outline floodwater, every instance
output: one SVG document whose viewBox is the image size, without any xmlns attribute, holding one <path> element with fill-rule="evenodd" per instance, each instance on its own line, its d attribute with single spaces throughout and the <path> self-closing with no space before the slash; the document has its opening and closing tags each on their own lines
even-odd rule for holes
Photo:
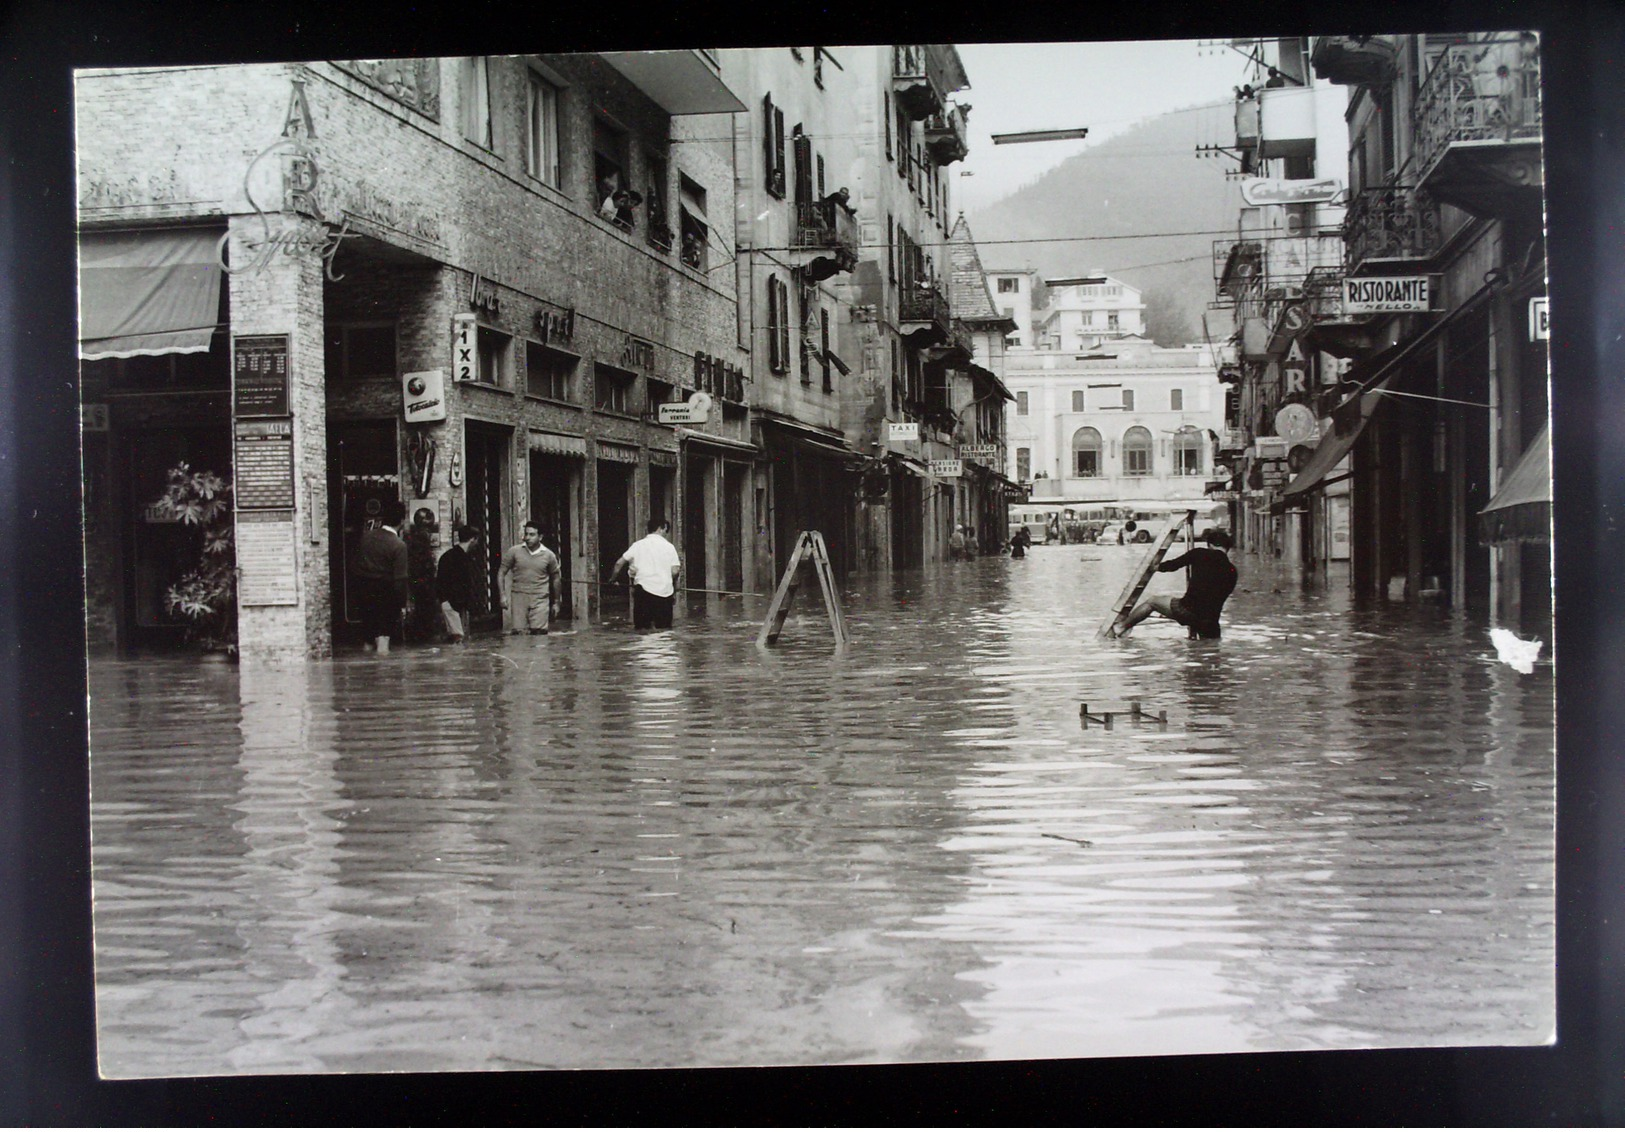
<svg viewBox="0 0 1625 1132">
<path fill-rule="evenodd" d="M 1483 626 L 1401 606 L 1352 610 L 1340 584 L 1307 592 L 1245 554 L 1222 642 L 1195 642 L 1156 618 L 1122 642 L 1094 640 L 1102 615 L 1145 548 L 1057 546 L 900 575 L 852 578 L 845 596 L 852 645 L 837 657 L 815 588 L 807 586 L 776 650 L 755 647 L 765 599 L 714 599 L 669 633 L 637 634 L 616 621 L 577 632 L 267 668 L 164 658 L 90 665 L 94 913 L 101 1066 L 105 1076 L 824 1064 L 1548 1042 L 1555 1030 L 1552 667 L 1525 676 L 1497 661 Z M 1119 706 L 1134 697 L 1168 721 L 1082 725 L 1079 705 Z"/>
</svg>

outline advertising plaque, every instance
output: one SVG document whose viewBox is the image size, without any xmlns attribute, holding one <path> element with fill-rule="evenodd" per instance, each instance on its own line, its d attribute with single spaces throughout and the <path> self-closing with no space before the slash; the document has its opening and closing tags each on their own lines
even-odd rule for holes
<svg viewBox="0 0 1625 1132">
<path fill-rule="evenodd" d="M 929 463 L 930 474 L 935 477 L 942 478 L 957 478 L 963 475 L 962 461 L 958 459 L 931 459 Z"/>
<path fill-rule="evenodd" d="M 235 428 L 235 500 L 238 511 L 276 509 L 293 510 L 295 499 L 292 420 L 240 421 Z"/>
<path fill-rule="evenodd" d="M 285 512 L 270 514 L 238 515 L 235 535 L 236 555 L 239 574 L 238 600 L 243 606 L 298 605 L 295 533 L 293 519 Z"/>
<path fill-rule="evenodd" d="M 893 441 L 917 441 L 919 437 L 919 426 L 917 422 L 888 422 L 888 440 Z"/>
<path fill-rule="evenodd" d="M 1544 341 L 1550 338 L 1549 327 L 1548 300 L 1546 296 L 1541 296 L 1530 299 L 1528 320 L 1530 341 Z"/>
<path fill-rule="evenodd" d="M 965 445 L 960 448 L 961 458 L 975 460 L 982 463 L 990 463 L 996 461 L 998 457 L 998 446 L 991 444 L 977 444 L 975 445 Z"/>
<path fill-rule="evenodd" d="M 288 377 L 288 335 L 237 336 L 233 344 L 233 370 L 234 414 L 240 417 L 284 417 L 289 414 Z"/>
<path fill-rule="evenodd" d="M 1343 308 L 1346 315 L 1377 313 L 1406 312 L 1426 312 L 1433 309 L 1432 299 L 1436 289 L 1435 276 L 1427 275 L 1394 277 L 1346 277 L 1343 281 Z"/>
</svg>

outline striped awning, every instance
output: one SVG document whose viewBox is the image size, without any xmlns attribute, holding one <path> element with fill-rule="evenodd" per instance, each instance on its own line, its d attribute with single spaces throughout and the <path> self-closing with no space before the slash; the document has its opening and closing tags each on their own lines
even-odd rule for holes
<svg viewBox="0 0 1625 1132">
<path fill-rule="evenodd" d="M 587 453 L 585 437 L 531 430 L 528 439 L 528 447 L 531 452 L 586 458 Z"/>
<path fill-rule="evenodd" d="M 207 229 L 159 230 L 81 233 L 79 244 L 80 290 L 80 357 L 94 359 L 207 352 L 220 319 L 221 269 L 217 249 L 221 231 Z"/>
</svg>

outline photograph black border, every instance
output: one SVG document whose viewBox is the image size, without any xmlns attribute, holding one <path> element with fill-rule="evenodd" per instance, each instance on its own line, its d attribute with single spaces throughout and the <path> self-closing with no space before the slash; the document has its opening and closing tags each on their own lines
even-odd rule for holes
<svg viewBox="0 0 1625 1132">
<path fill-rule="evenodd" d="M 0 764 L 0 1125 L 694 1124 L 991 1125 L 1587 1125 L 1625 1122 L 1625 908 L 1621 908 L 1625 655 L 1619 564 L 1625 560 L 1625 445 L 1616 435 L 1625 413 L 1625 7 L 1611 2 L 1205 5 L 1158 0 L 1061 16 L 1045 6 L 909 6 L 891 16 L 856 4 L 704 10 L 518 5 L 403 5 L 386 10 L 310 4 L 178 3 L 155 6 L 22 3 L 0 20 L 0 386 L 8 397 L 0 426 L 0 543 L 11 558 L 0 622 L 0 684 L 10 696 Z M 783 1069 L 244 1077 L 101 1082 L 95 1069 L 76 356 L 71 72 L 73 67 L 628 48 L 913 41 L 978 42 L 1531 28 L 1542 32 L 1550 272 L 1557 662 L 1559 1039 L 1553 1048 L 1390 1050 Z"/>
</svg>

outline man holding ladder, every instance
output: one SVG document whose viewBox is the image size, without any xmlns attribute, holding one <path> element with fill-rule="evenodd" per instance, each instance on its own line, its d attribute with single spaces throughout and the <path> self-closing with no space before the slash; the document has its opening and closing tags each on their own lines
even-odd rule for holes
<svg viewBox="0 0 1625 1132">
<path fill-rule="evenodd" d="M 1219 615 L 1225 602 L 1233 591 L 1237 582 L 1237 571 L 1225 552 L 1234 544 L 1230 536 L 1225 530 L 1214 528 L 1204 532 L 1199 538 L 1209 546 L 1195 547 L 1182 556 L 1159 563 L 1157 572 L 1169 572 L 1188 566 L 1190 571 L 1185 594 L 1181 596 L 1156 595 L 1145 600 L 1128 613 L 1119 615 L 1104 634 L 1109 637 L 1121 638 L 1154 612 L 1188 627 L 1193 637 L 1200 639 L 1220 639 Z"/>
</svg>

